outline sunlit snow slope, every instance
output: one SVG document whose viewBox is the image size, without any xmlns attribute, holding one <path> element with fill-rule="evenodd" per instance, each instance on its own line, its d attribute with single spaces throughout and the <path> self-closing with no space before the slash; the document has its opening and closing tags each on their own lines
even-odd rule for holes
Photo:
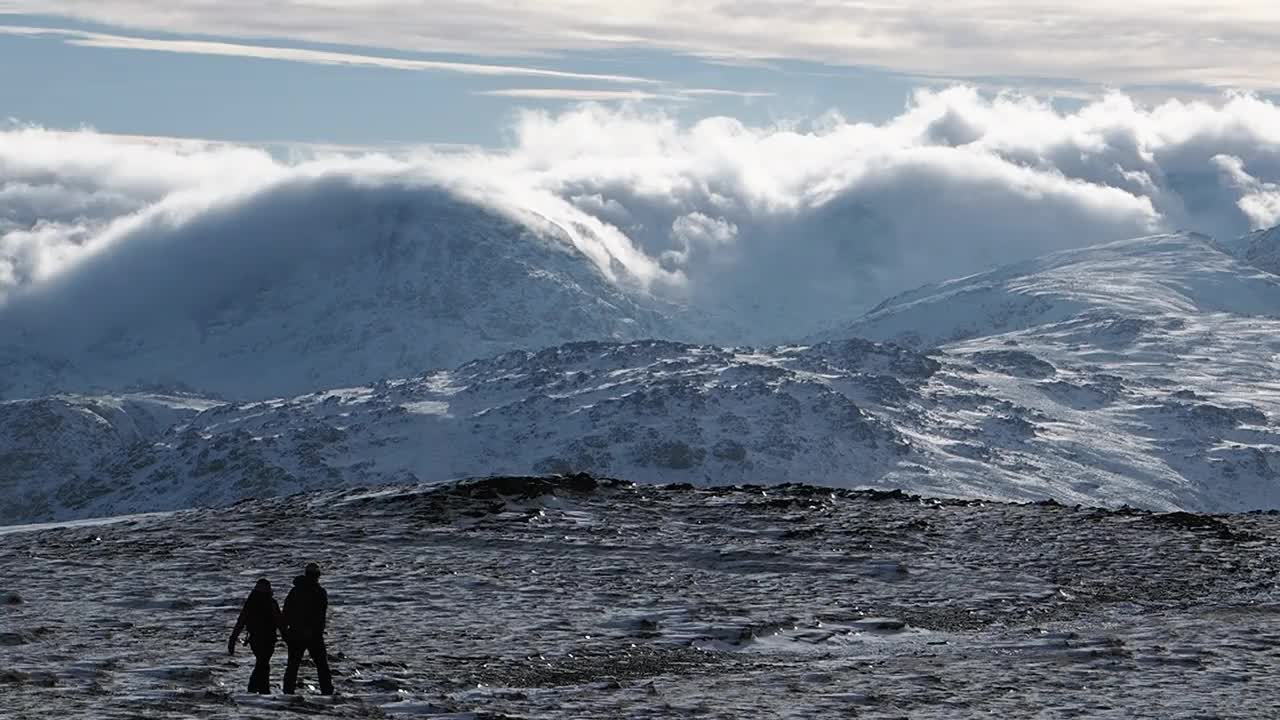
<svg viewBox="0 0 1280 720">
<path fill-rule="evenodd" d="M 403 379 L 273 401 L 223 404 L 193 414 L 187 409 L 164 429 L 138 420 L 153 417 L 152 405 L 125 404 L 123 412 L 102 412 L 98 405 L 121 406 L 119 398 L 63 397 L 1 405 L 6 491 L 0 521 L 16 522 L 220 504 L 246 497 L 392 481 L 436 481 L 467 475 L 588 470 L 645 481 L 705 484 L 802 482 L 849 487 L 899 487 L 928 494 L 1205 510 L 1280 508 L 1280 379 L 1280 279 L 1250 263 L 1248 256 L 1192 233 L 1138 239 L 1061 253 L 894 297 L 840 334 L 819 342 L 752 350 L 653 341 L 569 344 L 538 351 L 517 351 Z M 50 422 L 68 437 L 48 442 Z M 190 409 L 191 398 L 166 401 Z"/>
<path fill-rule="evenodd" d="M 1058 253 L 907 292 L 885 301 L 863 317 L 831 336 L 840 337 L 852 335 L 923 347 L 1045 326 L 1085 314 L 1096 319 L 1105 316 L 1115 320 L 1201 317 L 1280 317 L 1280 278 L 1252 262 L 1250 255 L 1264 261 L 1268 244 L 1249 240 L 1266 237 L 1262 233 L 1236 241 L 1242 249 L 1238 260 L 1231 249 L 1221 247 L 1195 232 L 1144 237 Z M 1080 342 L 1107 342 L 1116 329 L 1109 323 L 1087 325 L 1098 333 L 1080 335 Z"/>
</svg>

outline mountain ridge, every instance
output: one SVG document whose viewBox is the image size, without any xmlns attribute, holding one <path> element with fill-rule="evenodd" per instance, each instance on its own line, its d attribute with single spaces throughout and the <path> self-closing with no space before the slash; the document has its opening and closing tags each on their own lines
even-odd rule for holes
<svg viewBox="0 0 1280 720">
<path fill-rule="evenodd" d="M 1273 379 L 1280 354 L 1280 280 L 1197 235 L 1173 233 L 1055 254 L 899 296 L 851 326 L 896 339 L 919 318 L 931 318 L 944 339 L 929 347 L 849 337 L 761 348 L 698 345 L 666 340 L 587 341 L 502 353 L 441 370 L 270 400 L 235 402 L 170 396 L 127 405 L 117 396 L 63 396 L 0 405 L 0 469 L 26 468 L 0 522 L 19 522 L 224 504 L 240 499 L 390 482 L 439 482 L 465 476 L 586 471 L 643 481 L 721 484 L 802 482 L 839 487 L 898 488 L 923 495 L 1208 511 L 1280 508 L 1280 382 Z M 92 422 L 51 443 L 35 443 L 34 419 L 51 411 Z M 153 406 L 178 414 L 167 428 L 145 424 Z M 123 413 L 92 411 L 94 403 L 122 407 Z M 142 424 L 155 430 L 142 437 L 127 430 Z M 993 319 L 989 308 L 1019 310 Z"/>
</svg>

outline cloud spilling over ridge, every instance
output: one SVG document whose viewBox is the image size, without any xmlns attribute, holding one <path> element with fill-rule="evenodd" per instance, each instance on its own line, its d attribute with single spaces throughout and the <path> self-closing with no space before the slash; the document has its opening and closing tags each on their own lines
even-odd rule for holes
<svg viewBox="0 0 1280 720">
<path fill-rule="evenodd" d="M 722 116 L 685 126 L 657 109 L 584 106 L 558 115 L 529 111 L 516 119 L 507 149 L 469 152 L 324 153 L 284 162 L 259 149 L 197 142 L 155 141 L 17 127 L 0 132 L 0 304 L 0 326 L 28 308 L 62 307 L 84 326 L 117 325 L 129 318 L 95 319 L 94 291 L 131 295 L 135 301 L 105 304 L 137 313 L 161 304 L 171 313 L 201 313 L 250 275 L 262 282 L 325 253 L 312 246 L 316 224 L 366 216 L 369 203 L 397 203 L 415 188 L 444 189 L 460 199 L 533 224 L 553 224 L 610 279 L 727 318 L 738 327 L 738 340 L 756 342 L 798 335 L 843 321 L 893 292 L 1047 252 L 1180 227 L 1226 238 L 1278 221 L 1280 204 L 1280 106 L 1243 94 L 1215 104 L 1171 102 L 1148 109 L 1117 93 L 1068 113 L 1020 96 L 985 97 L 968 88 L 919 93 L 901 115 L 883 124 L 851 123 L 833 115 L 783 127 L 752 127 Z M 367 233 L 353 223 L 341 241 L 357 247 Z M 50 302 L 15 302 L 36 295 Z M 181 275 L 199 271 L 198 283 Z M 26 317 L 28 327 L 47 319 Z"/>
</svg>

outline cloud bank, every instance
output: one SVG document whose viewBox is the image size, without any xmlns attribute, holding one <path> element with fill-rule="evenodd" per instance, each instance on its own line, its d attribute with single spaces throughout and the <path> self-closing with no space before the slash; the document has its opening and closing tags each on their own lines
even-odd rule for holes
<svg viewBox="0 0 1280 720">
<path fill-rule="evenodd" d="M 717 58 L 812 60 L 823 64 L 877 66 L 904 73 L 960 79 L 1015 77 L 1080 81 L 1097 85 L 1188 85 L 1265 90 L 1279 85 L 1272 69 L 1280 64 L 1280 4 L 1263 0 L 1222 0 L 1212 3 L 1183 0 L 1132 0 L 1128 2 L 1036 0 L 996 3 L 985 0 L 899 0 L 890 3 L 879 0 L 758 0 L 729 3 L 718 0 L 653 0 L 641 3 L 585 3 L 580 0 L 437 0 L 425 5 L 417 0 L 296 0 L 285 5 L 242 1 L 169 0 L 161 13 L 146 0 L 0 0 L 0 12 L 51 15 L 152 31 L 245 38 L 273 37 L 301 41 L 489 56 L 543 54 L 569 50 L 656 49 Z"/>
<path fill-rule="evenodd" d="M 1182 227 L 1225 238 L 1280 221 L 1280 107 L 1244 94 L 1214 104 L 1173 102 L 1145 108 L 1119 93 L 1067 113 L 1015 95 L 989 98 L 964 87 L 941 92 L 920 92 L 900 116 L 881 124 L 852 123 L 833 115 L 787 126 L 753 127 L 723 116 L 685 125 L 656 109 L 586 105 L 558 114 L 524 111 L 511 126 L 509 147 L 494 151 L 442 152 L 426 148 L 394 154 L 325 152 L 283 161 L 260 149 L 211 143 L 145 140 L 16 126 L 0 132 L 0 327 L 46 323 L 47 318 L 18 317 L 27 297 L 44 296 L 83 327 L 117 325 L 121 318 L 98 318 L 94 293 L 128 294 L 130 312 L 204 313 L 250 275 L 263 281 L 328 251 L 311 245 L 317 221 L 340 226 L 376 206 L 390 208 L 421 188 L 537 226 L 552 225 L 610 280 L 722 319 L 709 340 L 762 342 L 793 337 L 846 321 L 886 296 L 919 285 L 1056 250 Z M 347 233 L 326 233 L 358 249 L 367 234 L 354 222 Z"/>
</svg>

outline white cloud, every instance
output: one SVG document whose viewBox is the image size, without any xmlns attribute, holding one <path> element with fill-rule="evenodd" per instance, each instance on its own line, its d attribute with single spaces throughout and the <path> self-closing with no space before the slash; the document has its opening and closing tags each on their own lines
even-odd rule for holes
<svg viewBox="0 0 1280 720">
<path fill-rule="evenodd" d="M 1254 228 L 1270 227 L 1280 224 L 1280 183 L 1262 181 L 1248 173 L 1244 162 L 1241 158 L 1229 155 L 1219 155 L 1211 158 L 1219 168 L 1226 183 L 1236 188 L 1242 194 L 1237 204 Z"/>
<path fill-rule="evenodd" d="M 1241 94 L 1216 104 L 1171 102 L 1147 108 L 1117 94 L 1068 113 L 1015 95 L 988 99 L 967 88 L 935 93 L 921 92 L 901 115 L 881 124 L 851 123 L 830 114 L 803 127 L 753 127 L 723 116 L 687 125 L 643 106 L 584 105 L 559 114 L 525 111 L 512 127 L 510 148 L 498 151 L 321 152 L 284 162 L 254 148 L 20 128 L 0 131 L 0 295 L 40 293 L 85 327 L 111 327 L 141 312 L 196 312 L 243 284 L 246 271 L 265 278 L 325 251 L 314 243 L 363 243 L 370 233 L 331 231 L 409 201 L 423 187 L 443 188 L 460 199 L 529 221 L 555 223 L 609 277 L 690 303 L 694 308 L 736 316 L 759 339 L 799 333 L 821 322 L 843 320 L 890 294 L 924 283 L 1051 251 L 1166 229 L 1191 228 L 1226 238 L 1276 220 L 1280 161 L 1280 106 Z"/>
<path fill-rule="evenodd" d="M 718 0 L 666 0 L 604 4 L 582 0 L 355 0 L 298 0 L 286 4 L 239 1 L 170 0 L 160 12 L 147 0 L 0 0 L 0 12 L 54 15 L 154 31 L 248 38 L 271 36 L 304 41 L 480 55 L 536 54 L 566 50 L 654 48 L 718 58 L 762 59 L 795 58 L 840 65 L 872 65 L 908 73 L 951 78 L 1009 77 L 1074 79 L 1103 85 L 1192 84 L 1224 88 L 1271 89 L 1280 85 L 1271 69 L 1280 64 L 1280 4 L 1264 0 L 1133 0 L 1129 2 L 1036 0 L 995 3 L 984 0 L 900 0 L 889 3 L 878 0 L 751 0 L 729 3 Z"/>
</svg>

